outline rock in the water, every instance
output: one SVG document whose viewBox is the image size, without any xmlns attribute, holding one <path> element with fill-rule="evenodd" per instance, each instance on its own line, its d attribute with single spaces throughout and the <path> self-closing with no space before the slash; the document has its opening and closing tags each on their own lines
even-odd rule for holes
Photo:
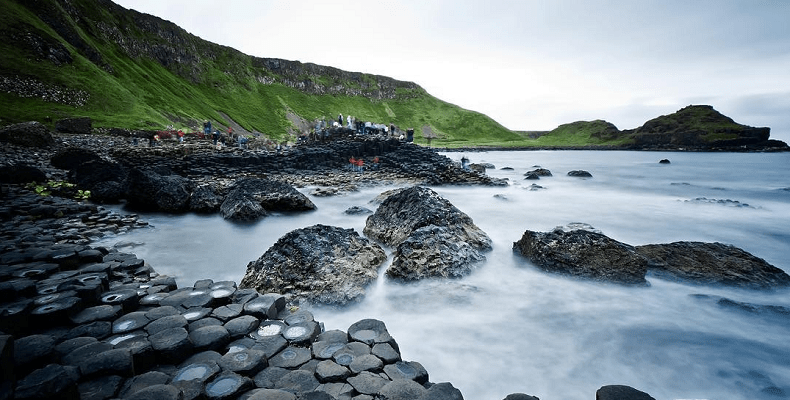
<svg viewBox="0 0 790 400">
<path fill-rule="evenodd" d="M 288 296 L 322 304 L 344 305 L 361 299 L 365 293 L 365 287 L 376 279 L 378 267 L 386 260 L 386 254 L 382 248 L 369 240 L 360 236 L 355 230 L 321 225 L 309 227 L 292 231 L 281 238 L 256 261 L 249 264 L 240 286 L 254 288 L 261 292 L 277 292 Z"/>
<path fill-rule="evenodd" d="M 12 144 L 27 147 L 34 147 L 47 148 L 55 145 L 55 141 L 52 135 L 45 125 L 35 121 L 21 123 L 15 124 L 0 128 L 0 142 Z"/>
<path fill-rule="evenodd" d="M 596 400 L 655 400 L 653 397 L 646 393 L 628 386 L 620 385 L 608 385 L 600 388 L 596 393 Z"/>
<path fill-rule="evenodd" d="M 388 245 L 397 246 L 397 250 L 393 264 L 387 272 L 388 276 L 410 280 L 432 277 L 458 277 L 469 273 L 476 262 L 486 259 L 482 252 L 491 249 L 491 240 L 483 231 L 474 224 L 471 218 L 429 188 L 415 186 L 397 192 L 386 198 L 374 214 L 368 217 L 364 231 L 366 235 Z"/>
<path fill-rule="evenodd" d="M 592 176 L 593 175 L 589 172 L 584 170 L 574 170 L 567 173 L 567 176 L 585 178 L 591 178 Z"/>
<path fill-rule="evenodd" d="M 255 178 L 247 178 L 236 182 L 220 207 L 220 211 L 224 218 L 232 220 L 245 221 L 254 221 L 266 215 L 268 211 L 308 211 L 316 208 L 314 204 L 304 195 L 288 184 L 280 182 Z"/>
<path fill-rule="evenodd" d="M 666 159 L 663 159 L 658 162 L 661 164 L 669 164 L 671 163 L 670 160 Z"/>
<path fill-rule="evenodd" d="M 675 242 L 667 244 L 653 244 L 636 247 L 636 251 L 648 259 L 650 271 L 658 277 L 698 284 L 730 286 L 753 289 L 772 289 L 790 286 L 790 276 L 780 269 L 771 265 L 764 260 L 734 246 L 717 243 L 691 242 Z"/>
<path fill-rule="evenodd" d="M 169 212 L 178 212 L 185 211 L 190 197 L 192 183 L 189 179 L 176 175 L 162 175 L 150 169 L 133 169 L 129 175 L 129 189 L 127 199 L 132 206 L 144 209 L 151 209 Z"/>
<path fill-rule="evenodd" d="M 476 264 L 485 260 L 485 256 L 478 250 L 467 242 L 458 240 L 451 228 L 432 225 L 418 229 L 409 237 L 398 245 L 392 265 L 385 271 L 388 277 L 406 280 L 418 280 L 426 278 L 459 278 L 469 274 Z"/>
<path fill-rule="evenodd" d="M 625 284 L 646 285 L 645 275 L 647 270 L 647 259 L 636 252 L 632 246 L 614 240 L 602 234 L 583 230 L 575 230 L 568 232 L 557 230 L 550 232 L 536 232 L 527 230 L 519 241 L 515 242 L 513 246 L 514 251 L 527 258 L 537 266 L 545 271 L 609 282 Z"/>
</svg>

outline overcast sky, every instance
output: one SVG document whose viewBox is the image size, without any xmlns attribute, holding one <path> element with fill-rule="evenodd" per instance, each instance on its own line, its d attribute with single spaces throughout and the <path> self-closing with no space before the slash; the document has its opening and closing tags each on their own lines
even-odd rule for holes
<svg viewBox="0 0 790 400">
<path fill-rule="evenodd" d="M 655 116 L 672 113 L 689 104 L 709 104 L 738 123 L 772 127 L 771 137 L 790 142 L 790 1 L 782 0 L 484 0 L 405 0 L 401 1 L 363 0 L 313 1 L 301 0 L 115 0 L 120 5 L 169 20 L 201 38 L 237 49 L 249 55 L 304 61 L 415 82 L 440 99 L 487 115 L 513 130 L 550 130 L 561 124 L 581 120 L 605 119 L 621 129 L 635 128 Z"/>
</svg>

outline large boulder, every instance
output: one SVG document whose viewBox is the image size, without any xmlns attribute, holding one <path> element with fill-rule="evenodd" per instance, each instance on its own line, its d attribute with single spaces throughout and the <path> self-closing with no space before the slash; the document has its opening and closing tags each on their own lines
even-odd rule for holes
<svg viewBox="0 0 790 400">
<path fill-rule="evenodd" d="M 80 165 L 87 162 L 101 160 L 101 156 L 93 150 L 79 147 L 68 147 L 60 150 L 51 157 L 50 162 L 56 168 L 67 170 L 74 170 Z"/>
<path fill-rule="evenodd" d="M 0 166 L 0 183 L 21 183 L 38 182 L 42 183 L 47 180 L 46 173 L 37 167 L 30 165 L 25 165 L 17 164 L 15 165 Z"/>
<path fill-rule="evenodd" d="M 0 128 L 0 142 L 13 144 L 26 147 L 49 148 L 56 144 L 55 140 L 49 130 L 46 126 L 36 121 L 31 121 L 7 126 Z"/>
<path fill-rule="evenodd" d="M 675 242 L 667 244 L 653 244 L 636 247 L 636 251 L 648 259 L 650 271 L 658 277 L 698 284 L 713 285 L 722 285 L 753 289 L 770 289 L 790 286 L 790 276 L 782 270 L 751 254 L 737 247 L 720 243 L 688 242 Z"/>
<path fill-rule="evenodd" d="M 128 190 L 128 170 L 121 164 L 101 159 L 96 159 L 89 161 L 77 164 L 72 171 L 74 180 L 78 187 L 84 190 L 88 190 L 92 193 L 90 197 L 92 201 L 101 203 L 105 202 L 110 203 L 116 202 L 125 197 Z"/>
<path fill-rule="evenodd" d="M 150 169 L 141 169 L 133 168 L 129 174 L 129 186 L 127 197 L 130 206 L 146 210 L 158 210 L 168 212 L 179 212 L 186 211 L 193 183 L 189 179 L 176 175 L 162 175 Z"/>
<path fill-rule="evenodd" d="M 256 178 L 245 178 L 235 183 L 231 190 L 225 198 L 220 207 L 220 211 L 224 218 L 232 220 L 245 221 L 252 221 L 266 215 L 268 211 L 306 211 L 316 209 L 315 205 L 304 195 L 288 184 L 280 182 Z"/>
<path fill-rule="evenodd" d="M 243 287 L 254 288 L 260 292 L 274 292 L 283 294 L 292 299 L 306 300 L 315 303 L 337 305 L 343 305 L 360 300 L 365 294 L 365 288 L 377 278 L 377 269 L 387 258 L 383 249 L 371 241 L 362 237 L 355 230 L 323 225 L 315 225 L 310 227 L 294 230 L 282 237 L 257 260 L 248 264 L 246 272 L 240 284 Z"/>
<path fill-rule="evenodd" d="M 219 211 L 224 199 L 223 195 L 219 192 L 215 186 L 211 184 L 206 184 L 197 187 L 193 192 L 190 199 L 189 206 L 190 211 L 201 213 L 211 213 Z"/>
<path fill-rule="evenodd" d="M 412 235 L 398 245 L 394 256 L 392 265 L 385 271 L 388 277 L 406 280 L 417 280 L 436 277 L 447 278 L 458 278 L 469 274 L 477 264 L 485 260 L 485 256 L 476 248 L 465 241 L 458 239 L 453 229 L 448 227 L 431 225 L 417 229 Z"/>
<path fill-rule="evenodd" d="M 585 230 L 575 230 L 567 231 L 556 229 L 551 232 L 543 232 L 525 231 L 521 239 L 513 244 L 513 251 L 525 257 L 542 270 L 560 274 L 628 285 L 646 285 L 647 259 L 641 255 L 631 246 L 608 237 L 602 234 Z"/>
<path fill-rule="evenodd" d="M 409 280 L 431 277 L 458 277 L 469 273 L 474 265 L 485 259 L 483 252 L 491 249 L 491 240 L 480 228 L 476 226 L 471 218 L 429 188 L 415 186 L 398 191 L 386 198 L 372 215 L 367 218 L 364 233 L 369 237 L 391 246 L 397 246 L 393 264 L 387 271 L 387 276 Z"/>
<path fill-rule="evenodd" d="M 56 121 L 55 126 L 56 131 L 60 133 L 85 134 L 92 134 L 92 121 L 90 117 L 77 117 L 75 118 L 67 118 Z"/>
</svg>

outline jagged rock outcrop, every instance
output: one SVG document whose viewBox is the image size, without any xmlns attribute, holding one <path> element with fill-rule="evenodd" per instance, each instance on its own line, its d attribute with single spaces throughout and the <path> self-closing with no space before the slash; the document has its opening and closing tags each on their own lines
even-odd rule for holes
<svg viewBox="0 0 790 400">
<path fill-rule="evenodd" d="M 602 234 L 585 230 L 564 231 L 559 228 L 551 232 L 543 232 L 525 231 L 521 239 L 513 244 L 513 251 L 525 257 L 543 271 L 596 280 L 631 285 L 646 285 L 647 259 L 637 253 L 632 246 L 612 239 Z"/>
<path fill-rule="evenodd" d="M 315 209 L 315 205 L 308 198 L 286 183 L 256 178 L 245 178 L 235 183 L 220 207 L 220 211 L 224 218 L 232 220 L 245 221 L 252 221 L 264 216 L 270 211 L 306 211 Z"/>
<path fill-rule="evenodd" d="M 353 230 L 323 225 L 316 225 L 292 231 L 281 238 L 257 260 L 248 264 L 241 286 L 255 289 L 261 292 L 278 292 L 292 299 L 305 300 L 319 304 L 342 305 L 361 300 L 366 292 L 366 287 L 378 277 L 377 269 L 386 259 L 386 254 L 380 246 L 361 236 Z"/>
<path fill-rule="evenodd" d="M 37 182 L 41 183 L 47 181 L 46 173 L 37 167 L 30 165 L 14 164 L 16 165 L 0 165 L 0 183 L 22 183 Z"/>
<path fill-rule="evenodd" d="M 128 180 L 129 185 L 126 197 L 130 206 L 145 210 L 158 210 L 168 212 L 182 212 L 186 210 L 193 184 L 189 179 L 176 175 L 162 175 L 151 169 L 139 169 L 135 168 L 130 171 Z"/>
<path fill-rule="evenodd" d="M 650 271 L 658 277 L 666 279 L 706 285 L 722 285 L 753 289 L 772 289 L 790 286 L 790 276 L 780 269 L 771 265 L 764 260 L 734 246 L 720 243 L 688 242 L 676 242 L 667 244 L 651 244 L 636 247 L 636 251 L 648 259 Z"/>
<path fill-rule="evenodd" d="M 470 217 L 458 209 L 431 189 L 415 186 L 396 192 L 385 199 L 378 208 L 375 213 L 367 218 L 364 233 L 369 237 L 391 246 L 397 246 L 393 264 L 386 272 L 390 277 L 408 280 L 420 279 L 430 277 L 457 277 L 469 273 L 474 264 L 485 259 L 483 252 L 491 249 L 491 240 L 482 230 L 475 225 Z"/>
<path fill-rule="evenodd" d="M 91 200 L 95 202 L 104 203 L 115 203 L 126 197 L 129 189 L 129 172 L 127 168 L 118 163 L 101 159 L 98 159 L 78 164 L 72 171 L 74 180 L 79 188 L 91 191 Z"/>
<path fill-rule="evenodd" d="M 70 146 L 57 151 L 51 158 L 50 161 L 53 167 L 68 170 L 73 170 L 82 164 L 91 161 L 97 161 L 101 159 L 101 156 L 96 152 L 90 149 L 80 147 Z"/>
<path fill-rule="evenodd" d="M 0 128 L 0 142 L 13 144 L 28 147 L 34 147 L 49 148 L 56 145 L 54 138 L 47 127 L 40 123 L 35 121 L 27 122 L 10 125 Z"/>
</svg>

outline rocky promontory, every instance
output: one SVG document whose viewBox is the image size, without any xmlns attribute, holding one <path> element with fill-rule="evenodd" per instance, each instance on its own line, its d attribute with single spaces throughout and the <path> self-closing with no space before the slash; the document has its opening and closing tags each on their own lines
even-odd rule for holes
<svg viewBox="0 0 790 400">
<path fill-rule="evenodd" d="M 632 246 L 610 238 L 588 226 L 578 230 L 575 226 L 569 229 L 558 228 L 550 232 L 536 232 L 527 230 L 519 241 L 513 242 L 513 250 L 544 271 L 592 280 L 631 285 L 647 285 L 646 274 L 657 278 L 700 285 L 713 285 L 766 290 L 790 287 L 790 275 L 763 260 L 735 246 L 718 243 L 692 242 L 681 242 Z"/>
</svg>

